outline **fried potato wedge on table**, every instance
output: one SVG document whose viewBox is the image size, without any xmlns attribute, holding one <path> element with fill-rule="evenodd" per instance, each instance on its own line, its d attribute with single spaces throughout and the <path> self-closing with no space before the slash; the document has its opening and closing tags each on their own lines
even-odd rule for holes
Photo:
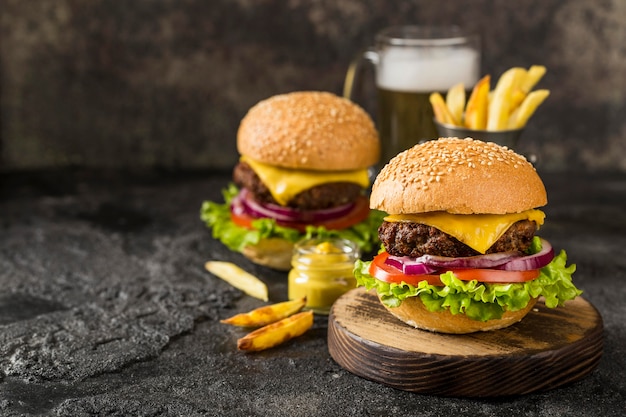
<svg viewBox="0 0 626 417">
<path fill-rule="evenodd" d="M 295 300 L 287 301 L 261 307 L 246 313 L 238 314 L 226 319 L 221 320 L 221 323 L 244 327 L 260 327 L 279 321 L 292 315 L 300 311 L 306 304 L 306 298 L 302 298 Z"/>
<path fill-rule="evenodd" d="M 264 301 L 268 301 L 269 299 L 267 285 L 259 279 L 233 263 L 221 261 L 207 261 L 205 265 L 206 270 L 213 274 L 249 295 Z"/>
<path fill-rule="evenodd" d="M 303 334 L 313 326 L 313 311 L 305 311 L 290 316 L 277 322 L 262 327 L 237 340 L 237 348 L 242 351 L 253 352 L 265 350 L 276 346 Z"/>
</svg>

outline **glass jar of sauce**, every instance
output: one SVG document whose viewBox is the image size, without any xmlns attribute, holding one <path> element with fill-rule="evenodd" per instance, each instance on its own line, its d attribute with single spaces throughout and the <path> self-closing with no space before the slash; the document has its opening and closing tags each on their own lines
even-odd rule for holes
<svg viewBox="0 0 626 417">
<path fill-rule="evenodd" d="M 360 255 L 359 250 L 355 243 L 349 240 L 338 238 L 322 239 L 314 238 L 300 241 L 295 245 L 292 260 L 292 268 L 289 273 L 288 280 L 288 299 L 293 300 L 307 296 L 307 303 L 305 308 L 312 310 L 319 314 L 328 314 L 334 301 L 347 291 L 356 287 L 356 281 L 353 274 L 354 264 Z"/>
</svg>

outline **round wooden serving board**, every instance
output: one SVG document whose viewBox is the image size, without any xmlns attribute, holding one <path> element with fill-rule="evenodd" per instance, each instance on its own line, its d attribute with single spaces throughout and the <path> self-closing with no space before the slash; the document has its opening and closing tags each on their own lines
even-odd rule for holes
<svg viewBox="0 0 626 417">
<path fill-rule="evenodd" d="M 588 374 L 598 365 L 603 349 L 603 325 L 601 316 L 592 304 L 580 297 L 566 303 L 564 307 L 550 309 L 540 300 L 522 321 L 505 329 L 461 335 L 438 334 L 413 328 L 392 316 L 382 305 L 373 291 L 367 292 L 362 288 L 357 288 L 340 297 L 332 307 L 328 325 L 328 350 L 333 359 L 345 369 L 359 376 L 402 390 L 426 394 L 461 397 L 490 397 L 516 395 L 551 389 L 573 382 Z"/>
</svg>

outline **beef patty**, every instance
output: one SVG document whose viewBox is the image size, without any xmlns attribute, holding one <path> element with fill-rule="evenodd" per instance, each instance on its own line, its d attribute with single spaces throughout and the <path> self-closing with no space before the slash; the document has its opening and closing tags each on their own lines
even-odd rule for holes
<svg viewBox="0 0 626 417">
<path fill-rule="evenodd" d="M 358 184 L 345 182 L 337 182 L 319 185 L 304 191 L 296 195 L 292 200 L 287 203 L 287 206 L 303 210 L 313 210 L 324 209 L 338 206 L 355 201 L 362 194 L 362 189 Z M 234 169 L 233 176 L 233 180 L 239 187 L 246 188 L 253 193 L 254 197 L 257 201 L 265 203 L 278 204 L 267 187 L 260 179 L 251 167 L 244 162 L 240 162 Z"/>
<path fill-rule="evenodd" d="M 378 230 L 380 238 L 388 253 L 397 256 L 419 257 L 426 254 L 449 257 L 464 257 L 480 255 L 480 253 L 451 236 L 433 227 L 417 223 L 399 222 L 383 222 Z M 523 252 L 527 250 L 531 243 L 537 227 L 534 221 L 522 220 L 515 223 L 488 249 L 486 253 L 492 253 L 512 251 Z"/>
</svg>

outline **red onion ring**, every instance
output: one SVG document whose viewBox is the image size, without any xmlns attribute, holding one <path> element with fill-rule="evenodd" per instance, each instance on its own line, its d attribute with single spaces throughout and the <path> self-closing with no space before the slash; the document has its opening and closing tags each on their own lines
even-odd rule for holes
<svg viewBox="0 0 626 417">
<path fill-rule="evenodd" d="M 474 269 L 485 268 L 494 268 L 519 257 L 518 253 L 514 252 L 505 252 L 503 253 L 498 253 L 468 257 L 446 257 L 430 255 L 424 255 L 417 258 L 390 256 L 387 259 L 387 263 L 403 271 L 408 267 L 409 270 L 414 270 L 427 269 L 433 271 L 439 269 L 465 269 L 470 268 Z M 416 265 L 424 265 L 423 269 Z"/>
<path fill-rule="evenodd" d="M 275 204 L 261 203 L 254 199 L 251 192 L 244 188 L 233 201 L 233 206 L 235 206 L 235 199 L 244 212 L 256 218 L 271 218 L 281 222 L 294 223 L 314 223 L 339 218 L 344 216 L 350 212 L 354 207 L 355 203 L 349 203 L 339 206 L 326 209 L 316 210 L 308 210 L 304 211 L 288 207 L 280 206 Z"/>
<path fill-rule="evenodd" d="M 522 271 L 539 269 L 551 262 L 554 257 L 554 251 L 550 243 L 543 239 L 541 239 L 542 248 L 540 252 L 527 256 L 521 256 L 516 252 L 509 252 L 497 253 L 467 257 L 443 257 L 430 255 L 426 255 L 416 258 L 406 257 L 408 256 L 401 257 L 390 255 L 385 261 L 386 264 L 393 266 L 408 275 L 429 274 L 441 269 L 492 269 L 516 271 Z"/>
<path fill-rule="evenodd" d="M 463 269 L 467 268 L 478 269 L 488 269 L 497 267 L 506 263 L 520 256 L 518 252 L 502 252 L 466 257 L 445 257 L 429 255 L 425 255 L 419 258 L 425 264 L 441 268 L 450 268 Z"/>
<path fill-rule="evenodd" d="M 550 263 L 555 256 L 554 250 L 549 242 L 541 238 L 542 249 L 537 253 L 532 255 L 519 257 L 497 267 L 496 269 L 514 271 L 520 271 L 540 269 Z"/>
<path fill-rule="evenodd" d="M 246 213 L 246 212 L 243 206 L 242 201 L 240 194 L 237 194 L 231 201 L 230 208 L 231 212 L 235 214 L 241 215 Z"/>
<path fill-rule="evenodd" d="M 436 271 L 438 269 L 424 263 L 419 260 L 422 258 L 399 257 L 391 255 L 385 260 L 386 264 L 393 266 L 401 271 L 405 274 L 410 275 L 416 275 L 429 274 Z"/>
</svg>

